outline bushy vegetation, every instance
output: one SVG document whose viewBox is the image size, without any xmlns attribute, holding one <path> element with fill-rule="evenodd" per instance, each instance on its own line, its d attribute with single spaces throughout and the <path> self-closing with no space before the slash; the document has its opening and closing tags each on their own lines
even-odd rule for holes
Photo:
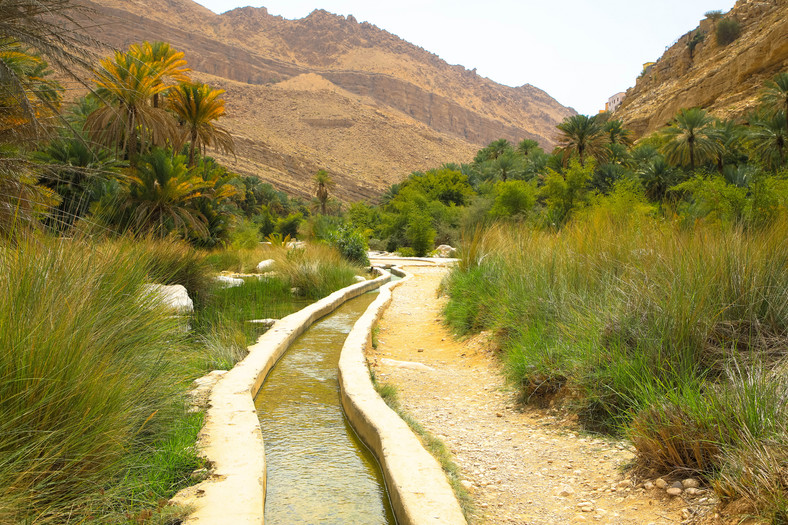
<svg viewBox="0 0 788 525">
<path fill-rule="evenodd" d="M 103 523 L 118 522 L 157 505 L 159 499 L 169 497 L 199 464 L 193 445 L 202 419 L 186 415 L 182 395 L 184 382 L 194 375 L 185 359 L 193 350 L 183 333 L 182 321 L 172 316 L 142 286 L 152 278 L 151 271 L 166 280 L 175 277 L 138 252 L 128 252 L 118 243 L 97 246 L 86 242 L 66 242 L 37 238 L 2 246 L 0 256 L 3 270 L 0 274 L 0 337 L 4 351 L 0 357 L 0 407 L 3 414 L 0 431 L 0 486 L 0 522 L 20 522 L 35 516 L 37 522 L 62 522 L 66 515 Z M 165 457 L 160 454 L 174 443 L 186 443 Z"/>
<path fill-rule="evenodd" d="M 741 35 L 741 24 L 734 18 L 723 18 L 716 23 L 716 38 L 718 46 L 725 46 L 735 41 Z"/>
<path fill-rule="evenodd" d="M 553 161 L 518 201 L 533 203 L 528 211 L 491 225 L 476 220 L 462 238 L 460 264 L 443 285 L 450 298 L 445 310 L 446 321 L 461 335 L 487 329 L 496 334 L 510 379 L 520 387 L 524 402 L 563 401 L 589 430 L 625 435 L 631 439 L 638 453 L 638 467 L 654 475 L 697 475 L 708 481 L 724 501 L 745 498 L 756 512 L 782 524 L 788 503 L 784 474 L 788 461 L 784 448 L 788 435 L 785 420 L 788 360 L 788 252 L 783 243 L 788 230 L 788 181 L 783 138 L 788 130 L 784 112 L 788 75 L 780 74 L 764 88 L 761 107 L 751 115 L 748 128 L 716 119 L 699 109 L 681 110 L 672 125 L 631 147 L 596 129 L 602 125 L 586 117 L 564 127 L 560 150 L 567 164 Z"/>
</svg>

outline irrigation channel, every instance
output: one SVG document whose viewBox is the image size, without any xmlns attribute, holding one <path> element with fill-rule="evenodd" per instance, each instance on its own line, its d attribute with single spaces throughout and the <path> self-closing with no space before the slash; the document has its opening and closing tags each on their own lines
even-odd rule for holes
<svg viewBox="0 0 788 525">
<path fill-rule="evenodd" d="M 255 400 L 264 438 L 267 470 L 267 492 L 265 506 L 265 521 L 267 525 L 282 524 L 335 524 L 362 523 L 371 525 L 396 523 L 393 515 L 380 468 L 375 458 L 359 439 L 345 419 L 340 402 L 337 375 L 338 360 L 346 337 L 357 320 L 377 296 L 376 290 L 353 299 L 314 324 L 294 342 L 267 377 Z"/>
</svg>

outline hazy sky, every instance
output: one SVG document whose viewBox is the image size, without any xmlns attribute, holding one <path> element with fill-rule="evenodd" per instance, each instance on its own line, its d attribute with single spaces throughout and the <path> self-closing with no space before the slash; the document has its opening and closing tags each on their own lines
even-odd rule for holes
<svg viewBox="0 0 788 525">
<path fill-rule="evenodd" d="M 359 22 L 367 21 L 431 52 L 452 64 L 460 64 L 499 83 L 516 86 L 528 83 L 546 91 L 564 105 L 572 106 L 581 113 L 592 114 L 603 108 L 608 97 L 633 85 L 645 62 L 655 60 L 679 37 L 696 26 L 707 10 L 729 11 L 735 0 L 520 0 L 409 0 L 387 1 L 353 0 L 195 0 L 218 13 L 246 5 L 267 6 L 269 13 L 291 19 L 304 17 L 317 8 L 344 15 L 353 15 Z"/>
</svg>

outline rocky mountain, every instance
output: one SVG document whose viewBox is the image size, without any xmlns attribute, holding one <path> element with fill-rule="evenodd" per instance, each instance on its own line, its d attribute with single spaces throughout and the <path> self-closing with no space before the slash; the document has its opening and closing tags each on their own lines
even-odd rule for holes
<svg viewBox="0 0 788 525">
<path fill-rule="evenodd" d="M 439 57 L 373 25 L 319 10 L 302 19 L 292 20 L 270 15 L 265 8 L 244 7 L 218 15 L 190 0 L 82 0 L 96 11 L 89 24 L 96 37 L 119 49 L 143 40 L 165 40 L 184 52 L 196 78 L 225 90 L 229 116 L 224 123 L 235 135 L 238 144 L 237 159 L 224 159 L 239 173 L 254 174 L 294 194 L 309 195 L 311 176 L 320 168 L 327 169 L 338 183 L 338 196 L 346 201 L 373 197 L 414 170 L 432 168 L 446 162 L 468 162 L 479 147 L 501 137 L 515 142 L 529 137 L 551 148 L 556 124 L 575 111 L 560 104 L 544 92 L 528 84 L 516 88 L 500 85 L 460 66 L 449 65 Z"/>
<path fill-rule="evenodd" d="M 627 91 L 624 101 L 615 114 L 639 135 L 647 134 L 667 124 L 679 109 L 700 106 L 721 117 L 740 117 L 756 106 L 759 92 L 765 82 L 779 72 L 788 70 L 788 0 L 738 0 L 733 9 L 723 17 L 736 20 L 740 24 L 741 34 L 736 40 L 725 46 L 718 44 L 715 37 L 717 20 L 703 19 L 698 27 L 679 38 L 650 69 L 639 78 L 635 86 Z M 691 55 L 688 43 L 700 33 L 702 40 L 694 48 Z"/>
</svg>

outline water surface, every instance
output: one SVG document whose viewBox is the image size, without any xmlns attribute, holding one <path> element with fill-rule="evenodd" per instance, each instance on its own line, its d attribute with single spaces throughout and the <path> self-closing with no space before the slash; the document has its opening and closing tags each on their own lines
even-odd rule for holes
<svg viewBox="0 0 788 525">
<path fill-rule="evenodd" d="M 337 374 L 338 359 L 346 337 L 353 325 L 378 294 L 371 292 L 350 301 L 309 328 L 307 332 L 298 338 L 268 376 L 255 401 L 263 431 L 267 467 L 266 524 L 371 524 L 395 524 L 379 467 L 374 457 L 360 441 L 346 421 L 340 404 Z"/>
</svg>

